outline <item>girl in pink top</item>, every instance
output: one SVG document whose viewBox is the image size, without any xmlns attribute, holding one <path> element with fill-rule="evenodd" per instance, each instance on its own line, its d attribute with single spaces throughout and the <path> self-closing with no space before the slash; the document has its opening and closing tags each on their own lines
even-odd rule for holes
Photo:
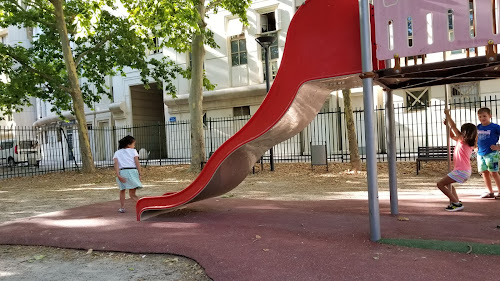
<svg viewBox="0 0 500 281">
<path fill-rule="evenodd" d="M 457 182 L 462 183 L 466 182 L 471 175 L 470 157 L 473 150 L 476 145 L 477 139 L 477 128 L 474 124 L 468 123 L 462 124 L 460 132 L 450 115 L 450 110 L 446 109 L 444 112 L 446 117 L 444 124 L 450 127 L 450 138 L 456 141 L 457 143 L 455 147 L 453 157 L 454 165 L 454 169 L 444 177 L 437 183 L 437 187 L 450 199 L 451 203 L 445 210 L 450 211 L 459 211 L 464 209 L 464 205 L 460 202 L 456 190 L 450 185 Z"/>
</svg>

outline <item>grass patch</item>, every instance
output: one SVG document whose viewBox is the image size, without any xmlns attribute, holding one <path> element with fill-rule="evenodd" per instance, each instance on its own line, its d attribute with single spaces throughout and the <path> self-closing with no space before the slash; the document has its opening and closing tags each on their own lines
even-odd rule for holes
<svg viewBox="0 0 500 281">
<path fill-rule="evenodd" d="M 415 248 L 436 250 L 463 253 L 473 254 L 492 255 L 500 255 L 500 245 L 494 244 L 468 243 L 470 242 L 445 241 L 433 240 L 411 239 L 381 239 L 378 243 L 400 246 Z"/>
</svg>

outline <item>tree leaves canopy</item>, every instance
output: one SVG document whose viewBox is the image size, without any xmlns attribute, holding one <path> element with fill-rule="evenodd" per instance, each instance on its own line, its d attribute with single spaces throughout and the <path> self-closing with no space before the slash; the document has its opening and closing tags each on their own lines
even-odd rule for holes
<svg viewBox="0 0 500 281">
<path fill-rule="evenodd" d="M 202 34 L 204 38 L 204 44 L 214 48 L 219 48 L 214 39 L 214 35 L 213 31 L 207 28 L 204 19 L 209 17 L 210 12 L 217 13 L 220 9 L 225 9 L 234 15 L 238 16 L 244 24 L 248 24 L 247 11 L 252 1 L 250 0 L 219 0 L 205 1 L 205 14 L 201 15 L 197 9 L 198 0 L 147 0 L 141 1 L 127 0 L 123 0 L 124 6 L 127 7 L 133 21 L 143 28 L 142 32 L 150 32 L 156 37 L 163 38 L 161 46 L 174 49 L 177 52 L 182 53 L 191 52 L 192 40 L 195 34 Z M 204 74 L 203 83 L 204 87 L 208 90 L 213 90 L 215 87 Z M 183 73 L 185 78 L 191 79 L 191 70 L 189 66 L 187 71 Z"/>
<path fill-rule="evenodd" d="M 185 72 L 167 57 L 148 56 L 147 49 L 153 50 L 155 46 L 153 40 L 156 35 L 128 15 L 125 9 L 118 7 L 115 1 L 105 0 L 69 0 L 64 2 L 65 17 L 73 55 L 81 82 L 82 93 L 86 105 L 91 108 L 95 102 L 99 102 L 102 96 L 110 96 L 111 92 L 106 86 L 106 76 L 125 75 L 128 69 L 139 70 L 142 82 L 146 85 L 151 78 L 166 88 L 166 92 L 175 96 L 175 88 L 172 82 L 180 72 L 185 76 Z M 49 0 L 23 0 L 21 5 L 19 0 L 1 0 L 0 5 L 0 27 L 5 28 L 12 26 L 27 28 L 28 32 L 34 30 L 33 38 L 30 47 L 25 44 L 7 45 L 0 42 L 0 72 L 6 77 L 0 80 L 0 110 L 7 114 L 20 110 L 22 106 L 30 105 L 30 97 L 36 97 L 49 102 L 55 107 L 51 110 L 60 113 L 64 110 L 72 110 L 69 83 L 62 52 L 60 39 L 55 24 L 54 8 Z M 134 3 L 143 2 L 138 0 Z"/>
<path fill-rule="evenodd" d="M 197 0 L 146 0 L 142 1 L 126 0 L 122 1 L 129 11 L 131 16 L 137 24 L 149 31 L 157 37 L 164 38 L 162 45 L 166 47 L 171 48 L 180 53 L 191 51 L 191 46 L 193 35 L 201 33 L 205 34 L 205 44 L 214 48 L 218 48 L 214 38 L 214 33 L 210 30 L 205 28 L 206 24 L 203 18 L 208 18 L 210 12 L 216 13 L 221 9 L 225 9 L 234 15 L 238 16 L 245 25 L 248 21 L 246 13 L 252 1 L 248 0 L 219 0 L 205 1 L 205 15 L 200 15 L 196 8 Z"/>
</svg>

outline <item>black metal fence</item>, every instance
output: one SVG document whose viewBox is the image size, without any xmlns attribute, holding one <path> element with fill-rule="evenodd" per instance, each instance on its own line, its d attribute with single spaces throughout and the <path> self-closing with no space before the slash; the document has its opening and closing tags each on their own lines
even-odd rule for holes
<svg viewBox="0 0 500 281">
<path fill-rule="evenodd" d="M 56 171 L 62 171 L 79 169 L 81 165 L 77 128 L 72 124 L 49 127 L 0 127 L 0 178 L 40 174 Z M 163 124 L 153 124 L 137 126 L 89 128 L 89 137 L 96 167 L 109 167 L 113 165 L 113 155 L 117 148 L 118 140 L 127 135 L 133 135 L 136 139 L 136 148 L 144 165 L 159 165 L 186 164 L 190 162 L 190 121 L 176 121 Z M 326 145 L 328 161 L 349 162 L 349 149 L 345 118 L 345 112 L 339 109 L 320 112 L 307 128 L 295 136 L 279 144 L 274 147 L 274 162 L 311 162 L 311 145 Z M 443 101 L 436 100 L 417 108 L 399 103 L 395 104 L 397 160 L 410 161 L 415 159 L 419 146 L 446 146 L 446 130 L 442 122 L 445 105 Z M 250 116 L 227 118 L 207 118 L 204 123 L 206 152 L 207 156 L 246 124 Z M 498 100 L 495 95 L 479 99 L 465 98 L 454 98 L 448 105 L 457 124 L 468 122 L 478 124 L 476 111 L 482 107 L 492 108 L 493 122 L 498 123 Z M 374 108 L 377 155 L 380 161 L 386 161 L 386 110 L 382 108 Z M 360 156 L 365 159 L 365 142 L 364 111 L 356 108 L 353 112 Z M 269 152 L 263 155 L 264 162 L 269 162 Z"/>
</svg>

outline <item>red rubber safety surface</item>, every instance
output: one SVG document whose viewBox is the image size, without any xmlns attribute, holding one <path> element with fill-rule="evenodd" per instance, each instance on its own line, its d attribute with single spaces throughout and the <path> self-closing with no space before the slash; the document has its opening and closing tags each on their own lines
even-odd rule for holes
<svg viewBox="0 0 500 281">
<path fill-rule="evenodd" d="M 198 261 L 213 280 L 462 280 L 498 280 L 498 268 L 500 256 L 475 255 L 398 247 L 370 242 L 367 200 L 297 201 L 271 201 L 228 198 L 213 198 L 188 205 L 185 209 L 161 215 L 142 222 L 135 221 L 132 201 L 127 201 L 127 213 L 121 214 L 117 212 L 118 201 L 95 204 L 0 224 L 0 244 L 41 245 L 68 248 L 145 253 L 168 253 L 186 256 Z M 407 196 L 400 201 L 400 213 L 410 221 L 399 221 L 389 214 L 389 202 L 381 201 L 381 219 L 383 238 L 414 238 L 492 243 L 500 244 L 500 231 L 495 226 L 500 223 L 499 215 L 500 201 L 462 197 L 466 208 L 463 212 L 450 213 L 442 210 L 448 203 L 441 198 L 424 201 L 414 196 Z"/>
</svg>

